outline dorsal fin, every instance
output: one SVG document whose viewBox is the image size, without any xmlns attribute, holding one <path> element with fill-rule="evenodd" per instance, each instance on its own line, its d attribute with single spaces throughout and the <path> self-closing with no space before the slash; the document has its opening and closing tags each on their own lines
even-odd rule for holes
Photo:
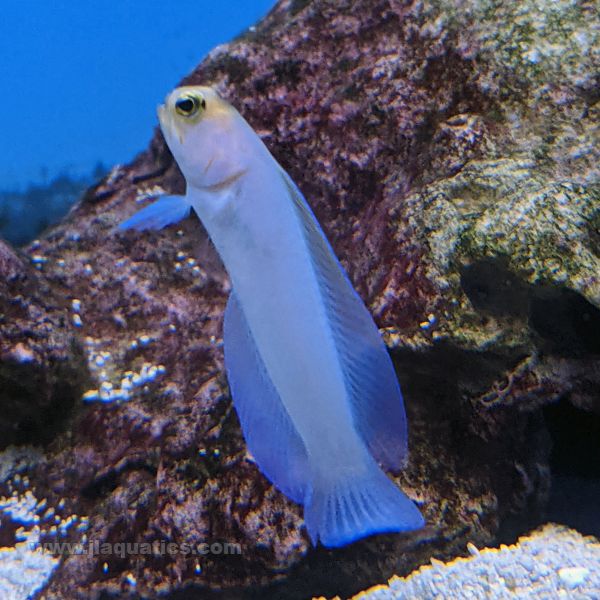
<svg viewBox="0 0 600 600">
<path fill-rule="evenodd" d="M 402 396 L 393 365 L 379 331 L 366 307 L 349 280 L 306 201 L 297 187 L 285 171 L 281 170 L 303 227 L 304 234 L 339 355 L 346 386 L 351 402 L 354 425 L 374 458 L 386 468 L 397 470 L 403 466 L 407 453 L 407 428 Z"/>
</svg>

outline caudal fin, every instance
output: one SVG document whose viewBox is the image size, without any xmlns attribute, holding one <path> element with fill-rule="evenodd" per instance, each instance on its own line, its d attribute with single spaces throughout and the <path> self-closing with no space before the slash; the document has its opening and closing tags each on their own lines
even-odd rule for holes
<svg viewBox="0 0 600 600">
<path fill-rule="evenodd" d="M 322 478 L 313 483 L 312 492 L 304 508 L 306 526 L 312 541 L 315 546 L 318 540 L 326 547 L 339 547 L 363 537 L 382 532 L 400 532 L 418 529 L 424 525 L 424 520 L 416 506 L 373 462 L 372 467 L 360 477 L 352 473 L 344 479 L 334 474 L 330 479 Z"/>
</svg>

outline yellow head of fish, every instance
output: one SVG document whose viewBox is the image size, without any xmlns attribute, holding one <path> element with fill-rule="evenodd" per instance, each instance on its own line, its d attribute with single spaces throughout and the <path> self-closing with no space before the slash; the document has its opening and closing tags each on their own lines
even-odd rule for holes
<svg viewBox="0 0 600 600">
<path fill-rule="evenodd" d="M 171 92 L 166 98 L 164 104 L 158 107 L 158 118 L 166 141 L 188 183 L 201 188 L 217 184 L 219 180 L 227 179 L 233 173 L 240 170 L 240 152 L 243 148 L 247 124 L 235 109 L 218 95 L 212 88 L 204 86 L 182 86 Z"/>
</svg>

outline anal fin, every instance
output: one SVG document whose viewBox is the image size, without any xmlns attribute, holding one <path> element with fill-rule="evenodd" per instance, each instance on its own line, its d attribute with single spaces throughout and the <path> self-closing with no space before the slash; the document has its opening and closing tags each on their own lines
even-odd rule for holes
<svg viewBox="0 0 600 600">
<path fill-rule="evenodd" d="M 309 467 L 305 446 L 295 428 L 267 371 L 256 345 L 237 296 L 232 291 L 226 308 L 224 322 L 224 340 L 225 362 L 230 389 L 248 448 L 254 457 L 261 471 L 274 485 L 295 502 L 303 504 L 308 488 Z"/>
</svg>

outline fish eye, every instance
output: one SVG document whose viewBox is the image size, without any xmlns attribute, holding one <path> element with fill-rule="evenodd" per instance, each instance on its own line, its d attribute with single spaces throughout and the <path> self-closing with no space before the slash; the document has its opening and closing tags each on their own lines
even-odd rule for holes
<svg viewBox="0 0 600 600">
<path fill-rule="evenodd" d="M 196 95 L 187 94 L 180 97 L 175 103 L 175 108 L 178 113 L 183 116 L 188 117 L 194 116 L 200 109 L 206 109 L 206 104 L 205 99 Z"/>
</svg>

